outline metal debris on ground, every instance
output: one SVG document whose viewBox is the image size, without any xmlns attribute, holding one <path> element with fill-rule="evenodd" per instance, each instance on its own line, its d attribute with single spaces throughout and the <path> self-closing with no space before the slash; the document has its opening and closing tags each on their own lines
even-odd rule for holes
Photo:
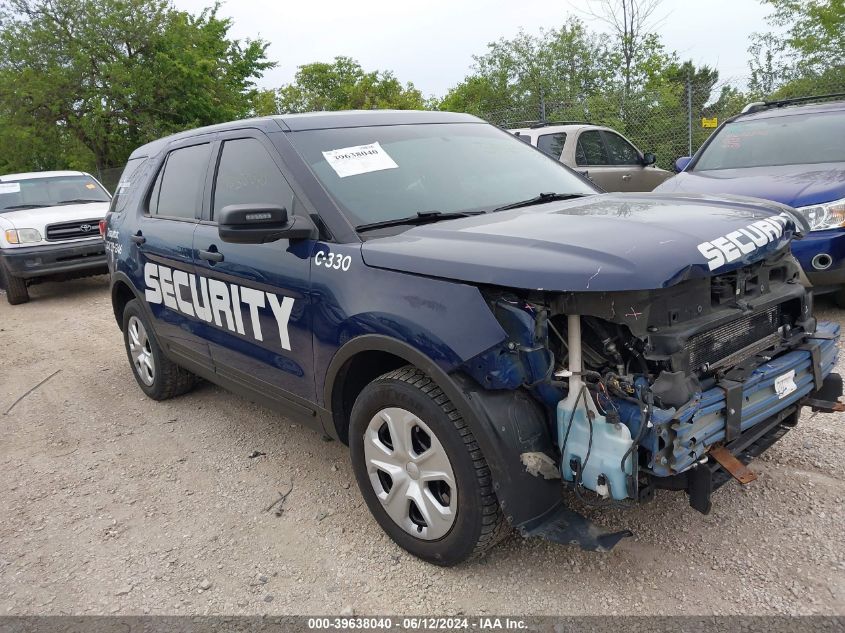
<svg viewBox="0 0 845 633">
<path fill-rule="evenodd" d="M 8 415 L 15 406 L 25 398 L 48 381 L 57 374 L 61 372 L 61 369 L 58 369 L 31 388 L 22 395 L 12 403 L 4 413 L 4 415 Z"/>
<path fill-rule="evenodd" d="M 711 449 L 710 454 L 714 459 L 740 483 L 744 485 L 757 479 L 757 475 L 738 459 L 724 446 L 718 446 Z"/>
<path fill-rule="evenodd" d="M 293 490 L 293 485 L 292 482 L 288 491 L 284 493 L 279 492 L 279 497 L 275 501 L 265 508 L 264 512 L 270 512 L 275 506 L 276 510 L 275 512 L 276 516 L 282 516 L 284 509 L 284 503 L 286 499 Z"/>
</svg>

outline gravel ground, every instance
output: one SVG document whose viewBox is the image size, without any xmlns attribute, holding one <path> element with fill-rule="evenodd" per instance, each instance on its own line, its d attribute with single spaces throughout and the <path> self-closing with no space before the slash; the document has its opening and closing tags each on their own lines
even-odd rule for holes
<svg viewBox="0 0 845 633">
<path fill-rule="evenodd" d="M 805 414 L 798 427 L 752 465 L 760 479 L 744 488 L 731 482 L 714 495 L 714 510 L 708 517 L 691 510 L 682 494 L 660 493 L 652 504 L 627 511 L 609 510 L 591 513 L 597 523 L 635 532 L 611 553 L 599 554 L 513 536 L 480 560 L 445 570 L 417 561 L 392 544 L 370 516 L 356 488 L 345 447 L 287 421 L 282 413 L 264 409 L 206 383 L 184 397 L 160 403 L 146 399 L 134 382 L 110 308 L 105 277 L 33 287 L 33 302 L 15 308 L 0 300 L 0 614 L 340 614 L 564 614 L 845 614 L 845 426 L 842 415 Z M 818 316 L 845 322 L 845 314 L 821 300 Z M 265 509 L 292 487 L 281 515 Z M 56 374 L 3 415 L 18 397 L 58 369 Z"/>
</svg>

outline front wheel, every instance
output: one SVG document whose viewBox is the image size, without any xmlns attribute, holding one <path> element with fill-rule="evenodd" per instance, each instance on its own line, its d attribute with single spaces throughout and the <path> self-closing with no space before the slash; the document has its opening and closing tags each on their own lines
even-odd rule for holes
<svg viewBox="0 0 845 633">
<path fill-rule="evenodd" d="M 17 305 L 25 303 L 29 301 L 29 297 L 26 280 L 15 276 L 9 271 L 6 265 L 0 257 L 0 286 L 5 287 L 8 304 Z"/>
<path fill-rule="evenodd" d="M 367 385 L 358 397 L 352 410 L 349 435 L 352 464 L 359 487 L 371 512 L 385 532 L 399 545 L 416 556 L 439 565 L 453 565 L 483 552 L 494 545 L 509 532 L 509 528 L 493 491 L 489 468 L 472 433 L 456 408 L 432 379 L 415 367 L 407 366 L 386 374 Z"/>
</svg>

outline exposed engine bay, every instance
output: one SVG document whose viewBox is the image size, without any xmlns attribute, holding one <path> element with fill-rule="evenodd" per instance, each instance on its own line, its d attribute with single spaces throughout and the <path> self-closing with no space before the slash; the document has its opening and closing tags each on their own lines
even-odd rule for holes
<svg viewBox="0 0 845 633">
<path fill-rule="evenodd" d="M 530 473 L 546 478 L 561 477 L 585 503 L 600 504 L 648 501 L 656 488 L 686 489 L 693 507 L 704 513 L 709 512 L 714 456 L 720 447 L 749 450 L 796 422 L 802 399 L 820 389 L 835 365 L 839 327 L 831 323 L 818 326 L 812 315 L 811 296 L 801 282 L 799 265 L 786 248 L 764 260 L 722 275 L 690 279 L 666 288 L 646 291 L 552 293 L 485 288 L 485 298 L 508 336 L 506 342 L 469 362 L 464 369 L 485 389 L 526 389 L 546 410 L 554 451 L 524 453 L 521 460 Z"/>
</svg>

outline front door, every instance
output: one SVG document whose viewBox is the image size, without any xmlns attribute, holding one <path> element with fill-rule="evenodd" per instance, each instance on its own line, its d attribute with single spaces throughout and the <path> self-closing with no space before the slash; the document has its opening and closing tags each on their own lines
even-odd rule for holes
<svg viewBox="0 0 845 633">
<path fill-rule="evenodd" d="M 599 130 L 588 130 L 580 133 L 577 140 L 575 156 L 577 169 L 588 175 L 590 179 L 605 190 L 610 192 L 621 191 L 623 183 L 622 177 L 623 173 L 619 168 L 611 164 L 604 141 Z"/>
<path fill-rule="evenodd" d="M 285 206 L 290 217 L 301 212 L 297 199 L 281 171 L 282 161 L 265 135 L 255 129 L 223 133 L 214 149 L 215 168 L 209 177 L 209 192 L 204 201 L 203 220 L 194 233 L 195 265 L 200 275 L 208 280 L 209 313 L 204 316 L 210 325 L 207 335 L 216 372 L 224 378 L 278 400 L 289 402 L 294 412 L 309 415 L 315 396 L 309 286 L 313 240 L 280 240 L 265 244 L 232 244 L 220 240 L 215 219 L 221 208 L 238 204 L 269 204 Z"/>
<path fill-rule="evenodd" d="M 614 178 L 618 178 L 618 191 L 650 191 L 658 184 L 652 181 L 652 175 L 655 170 L 644 166 L 642 157 L 637 149 L 620 135 L 605 129 L 602 133 L 607 149 L 607 154 L 614 173 Z"/>
</svg>

